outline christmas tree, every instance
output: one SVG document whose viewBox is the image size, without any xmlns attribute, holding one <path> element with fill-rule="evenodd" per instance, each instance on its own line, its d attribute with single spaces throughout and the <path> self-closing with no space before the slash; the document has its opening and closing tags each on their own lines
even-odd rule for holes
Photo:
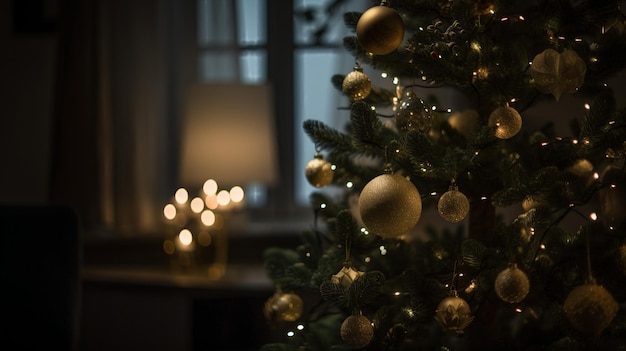
<svg viewBox="0 0 626 351">
<path fill-rule="evenodd" d="M 293 248 L 267 247 L 264 257 L 267 272 L 277 290 L 267 301 L 265 309 L 269 324 L 286 332 L 284 340 L 262 346 L 264 350 L 619 350 L 626 350 L 626 112 L 610 82 L 626 65 L 625 19 L 616 0 L 399 0 L 374 3 L 366 12 L 345 12 L 344 21 L 354 34 L 344 39 L 344 46 L 356 61 L 353 71 L 329 77 L 338 94 L 344 94 L 349 108 L 338 107 L 337 118 L 345 118 L 346 129 L 339 130 L 312 119 L 302 125 L 318 151 L 303 173 L 319 190 L 310 195 L 314 222 L 303 230 L 301 246 Z M 375 85 L 362 68 L 367 67 L 393 78 L 391 86 Z M 455 106 L 443 105 L 439 91 L 453 91 Z M 341 189 L 341 195 L 323 191 L 332 187 Z"/>
</svg>

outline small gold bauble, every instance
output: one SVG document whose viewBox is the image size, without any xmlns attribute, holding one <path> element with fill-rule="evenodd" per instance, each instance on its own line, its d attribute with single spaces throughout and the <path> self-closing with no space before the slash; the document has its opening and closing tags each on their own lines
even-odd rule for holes
<svg viewBox="0 0 626 351">
<path fill-rule="evenodd" d="M 444 329 L 448 332 L 458 334 L 463 334 L 465 328 L 471 323 L 474 318 L 471 313 L 469 305 L 465 300 L 457 296 L 450 296 L 443 299 L 438 306 L 436 310 L 435 318 Z"/>
<path fill-rule="evenodd" d="M 362 315 L 351 315 L 345 319 L 341 326 L 340 331 L 341 338 L 354 349 L 359 349 L 365 347 L 372 341 L 374 333 L 374 329 L 370 320 L 366 317 Z"/>
<path fill-rule="evenodd" d="M 586 66 L 584 62 L 574 50 L 566 50 L 560 53 L 553 49 L 547 49 L 534 57 L 530 70 L 530 73 L 538 90 L 543 93 L 553 95 L 558 102 L 562 93 L 572 93 L 577 91 L 583 84 L 586 72 Z"/>
<path fill-rule="evenodd" d="M 403 40 L 405 30 L 403 21 L 400 15 L 394 10 L 388 6 L 380 5 L 371 8 L 364 12 L 357 22 L 356 29 L 356 34 L 358 42 L 364 50 L 375 55 L 385 55 L 397 49 Z"/>
<path fill-rule="evenodd" d="M 294 293 L 283 293 L 277 292 L 265 302 L 264 311 L 265 317 L 271 322 L 277 324 L 283 322 L 292 322 L 300 318 L 303 308 L 303 301 L 300 296 Z"/>
<path fill-rule="evenodd" d="M 604 329 L 608 327 L 616 315 L 618 310 L 618 305 L 611 294 L 603 286 L 592 283 L 579 286 L 572 290 L 568 295 L 563 305 L 563 310 L 568 321 L 580 332 L 587 335 L 596 336 L 600 335 Z"/>
<path fill-rule="evenodd" d="M 356 101 L 361 100 L 367 97 L 371 91 L 371 81 L 369 77 L 363 72 L 361 67 L 358 64 L 354 69 L 354 70 L 345 76 L 342 85 L 342 89 L 343 93 L 347 95 L 351 101 Z"/>
<path fill-rule="evenodd" d="M 470 207 L 469 201 L 465 195 L 458 190 L 456 186 L 453 186 L 452 188 L 441 196 L 438 202 L 438 211 L 441 217 L 450 222 L 457 223 L 463 220 L 468 215 Z"/>
<path fill-rule="evenodd" d="M 494 286 L 497 296 L 502 300 L 509 303 L 519 303 L 526 297 L 529 292 L 530 286 L 529 280 L 526 274 L 515 265 L 512 265 L 499 273 L 496 278 Z"/>
<path fill-rule="evenodd" d="M 511 107 L 507 106 L 503 106 L 495 109 L 490 115 L 488 121 L 488 125 L 495 128 L 495 136 L 500 139 L 508 139 L 513 137 L 520 131 L 522 124 L 522 119 L 518 111 Z"/>
<path fill-rule="evenodd" d="M 361 193 L 359 199 L 359 212 L 362 220 L 368 230 L 382 237 L 386 238 L 397 237 L 408 233 L 418 223 L 422 210 L 422 204 L 421 197 L 417 189 L 412 182 L 402 176 L 397 174 L 386 173 L 376 177 L 366 184 Z"/>
<path fill-rule="evenodd" d="M 305 169 L 305 175 L 310 184 L 316 187 L 320 188 L 328 185 L 333 181 L 334 173 L 331 163 L 324 159 L 321 153 L 316 153 L 313 159 L 308 162 Z"/>
<path fill-rule="evenodd" d="M 403 131 L 415 131 L 426 132 L 431 129 L 432 121 L 432 115 L 430 109 L 425 104 L 422 99 L 417 96 L 411 91 L 408 91 L 405 95 L 395 113 L 395 120 L 398 128 Z"/>
</svg>

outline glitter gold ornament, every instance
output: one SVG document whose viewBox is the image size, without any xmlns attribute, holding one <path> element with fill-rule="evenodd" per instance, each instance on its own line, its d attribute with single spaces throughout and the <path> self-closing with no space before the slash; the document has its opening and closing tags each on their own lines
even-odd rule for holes
<svg viewBox="0 0 626 351">
<path fill-rule="evenodd" d="M 437 205 L 440 216 L 446 220 L 453 223 L 457 223 L 463 220 L 469 212 L 470 205 L 467 197 L 462 192 L 458 191 L 458 187 L 455 185 L 451 185 L 448 191 L 441 196 Z"/>
<path fill-rule="evenodd" d="M 602 286 L 593 282 L 576 287 L 570 292 L 564 302 L 563 307 L 564 314 L 573 327 L 577 329 L 581 333 L 592 336 L 598 336 L 609 326 L 616 315 L 618 310 L 618 305 L 611 294 Z"/>
<path fill-rule="evenodd" d="M 366 316 L 360 315 L 352 315 L 346 318 L 343 322 L 340 329 L 340 334 L 342 339 L 354 349 L 359 349 L 365 347 L 372 341 L 374 333 L 374 329 L 370 320 Z"/>
<path fill-rule="evenodd" d="M 331 163 L 324 159 L 322 154 L 318 152 L 315 154 L 314 158 L 307 163 L 305 170 L 305 175 L 310 184 L 316 187 L 320 188 L 328 185 L 333 181 L 334 173 Z"/>
<path fill-rule="evenodd" d="M 289 322 L 295 321 L 301 316 L 303 308 L 303 301 L 300 296 L 294 293 L 285 293 L 277 292 L 266 301 L 264 308 L 265 317 L 272 323 Z"/>
<path fill-rule="evenodd" d="M 432 122 L 432 115 L 430 109 L 427 107 L 422 99 L 415 95 L 414 91 L 408 91 L 405 95 L 395 113 L 395 119 L 397 127 L 402 131 L 415 131 L 426 132 L 431 128 Z"/>
<path fill-rule="evenodd" d="M 336 274 L 332 276 L 331 281 L 336 284 L 343 286 L 344 288 L 348 288 L 353 282 L 365 273 L 361 271 L 358 271 L 349 265 L 344 265 L 344 267 Z"/>
<path fill-rule="evenodd" d="M 530 70 L 530 73 L 538 90 L 542 93 L 548 94 L 552 94 L 558 102 L 563 93 L 572 93 L 577 91 L 583 84 L 586 72 L 586 66 L 584 62 L 574 50 L 566 50 L 560 53 L 553 49 L 547 49 L 534 57 Z"/>
<path fill-rule="evenodd" d="M 465 328 L 473 321 L 474 317 L 473 317 L 468 303 L 463 299 L 454 294 L 453 296 L 446 297 L 441 301 L 436 310 L 435 318 L 444 329 L 448 332 L 456 334 L 463 334 Z"/>
<path fill-rule="evenodd" d="M 385 5 L 381 5 L 372 7 L 363 13 L 359 19 L 356 26 L 356 34 L 358 42 L 364 50 L 375 55 L 385 55 L 397 49 L 403 40 L 405 30 L 403 21 L 400 15 L 393 9 Z"/>
<path fill-rule="evenodd" d="M 527 275 L 514 264 L 499 273 L 496 278 L 494 286 L 497 296 L 502 300 L 509 303 L 519 303 L 526 297 L 529 292 L 530 287 L 530 283 Z"/>
<path fill-rule="evenodd" d="M 371 81 L 369 77 L 364 73 L 362 67 L 357 63 L 353 71 L 346 75 L 342 83 L 342 89 L 343 93 L 347 95 L 351 101 L 356 101 L 361 100 L 368 96 L 371 91 Z"/>
<path fill-rule="evenodd" d="M 368 230 L 382 237 L 386 238 L 397 237 L 408 233 L 418 223 L 422 210 L 422 203 L 420 195 L 413 183 L 403 176 L 389 172 L 383 174 L 374 178 L 367 183 L 360 194 L 359 201 L 359 210 L 361 218 Z"/>
<path fill-rule="evenodd" d="M 500 139 L 508 139 L 513 137 L 520 131 L 522 124 L 522 119 L 518 111 L 511 107 L 507 106 L 503 106 L 495 109 L 490 115 L 488 121 L 488 125 L 495 128 L 495 136 Z"/>
</svg>

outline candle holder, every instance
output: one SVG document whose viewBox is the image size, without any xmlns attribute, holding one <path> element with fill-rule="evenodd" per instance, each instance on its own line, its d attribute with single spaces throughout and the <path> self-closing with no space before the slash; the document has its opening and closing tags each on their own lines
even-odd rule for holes
<svg viewBox="0 0 626 351">
<path fill-rule="evenodd" d="M 191 272 L 205 269 L 209 279 L 221 279 L 226 272 L 228 260 L 228 224 L 231 213 L 244 207 L 244 190 L 239 186 L 235 186 L 228 190 L 219 190 L 216 180 L 208 179 L 196 195 L 190 198 L 188 189 L 180 187 L 175 193 L 171 202 L 164 206 L 163 213 L 166 223 L 165 238 L 163 244 L 163 251 L 170 256 L 170 267 L 177 271 Z"/>
</svg>

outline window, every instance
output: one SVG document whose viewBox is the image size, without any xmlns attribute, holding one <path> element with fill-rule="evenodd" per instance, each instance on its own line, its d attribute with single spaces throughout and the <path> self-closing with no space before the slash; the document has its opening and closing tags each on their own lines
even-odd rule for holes
<svg viewBox="0 0 626 351">
<path fill-rule="evenodd" d="M 289 107 L 276 109 L 279 145 L 284 150 L 280 154 L 280 166 L 290 168 L 282 171 L 279 189 L 267 199 L 269 205 L 281 213 L 288 207 L 294 210 L 309 211 L 309 194 L 316 189 L 309 184 L 304 176 L 305 164 L 314 157 L 315 147 L 302 128 L 303 120 L 314 119 L 339 128 L 347 121 L 337 107 L 347 103 L 340 94 L 333 89 L 331 83 L 332 75 L 343 72 L 348 73 L 354 65 L 354 59 L 342 48 L 343 37 L 349 34 L 344 24 L 342 16 L 347 10 L 356 11 L 367 5 L 358 0 L 345 0 L 341 1 L 317 0 L 270 1 L 262 0 L 198 0 L 199 80 L 207 82 L 226 82 L 283 84 L 294 88 L 290 89 L 281 86 L 279 99 L 274 101 Z M 250 194 L 261 194 L 263 189 L 256 188 L 246 191 Z M 328 15 L 326 8 L 332 4 L 336 7 Z M 320 28 L 325 28 L 322 36 L 316 36 Z M 292 42 L 280 42 L 287 36 Z M 286 35 L 284 31 L 291 31 L 291 35 Z"/>
</svg>

